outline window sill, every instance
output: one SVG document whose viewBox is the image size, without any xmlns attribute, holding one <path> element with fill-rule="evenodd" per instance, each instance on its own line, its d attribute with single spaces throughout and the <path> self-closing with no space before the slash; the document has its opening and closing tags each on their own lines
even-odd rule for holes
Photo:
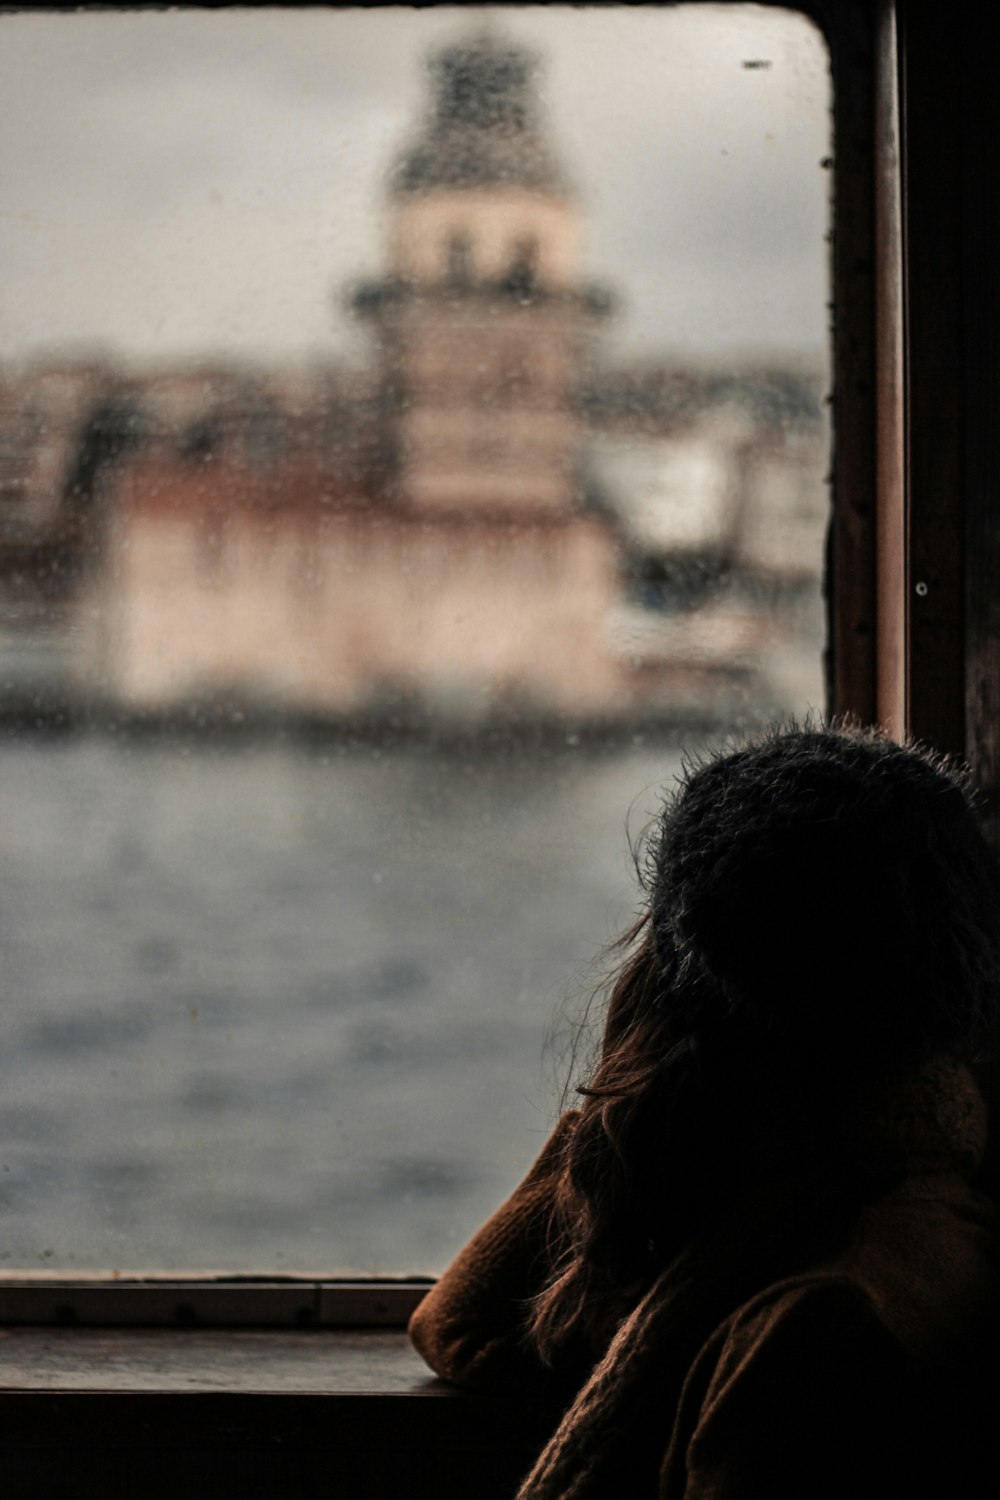
<svg viewBox="0 0 1000 1500">
<path fill-rule="evenodd" d="M 90 1329 L 23 1328 L 0 1329 L 0 1398 L 12 1392 L 165 1394 L 170 1393 L 276 1396 L 293 1393 L 343 1398 L 461 1394 L 434 1378 L 401 1331 L 365 1330 Z"/>
<path fill-rule="evenodd" d="M 541 1437 L 538 1413 L 526 1398 L 479 1396 L 455 1390 L 431 1376 L 400 1330 L 214 1330 L 51 1328 L 25 1327 L 0 1330 L 0 1422 L 5 1500 L 63 1496 L 78 1500 L 176 1500 L 176 1496 L 303 1497 L 362 1500 L 372 1497 L 509 1497 Z"/>
</svg>

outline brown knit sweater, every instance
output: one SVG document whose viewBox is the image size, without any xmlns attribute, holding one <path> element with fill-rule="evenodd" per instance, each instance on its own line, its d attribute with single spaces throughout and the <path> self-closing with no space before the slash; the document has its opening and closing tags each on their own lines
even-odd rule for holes
<svg viewBox="0 0 1000 1500">
<path fill-rule="evenodd" d="M 760 1245 L 774 1245 L 774 1182 L 742 1200 L 704 1256 L 694 1285 L 674 1261 L 653 1282 L 592 1364 L 569 1372 L 573 1383 L 564 1414 L 519 1492 L 519 1500 L 759 1500 L 941 1500 L 990 1493 L 992 1477 L 984 1434 L 991 1397 L 994 1282 L 991 1204 L 973 1185 L 986 1144 L 985 1106 L 968 1071 L 943 1058 L 906 1081 L 864 1132 L 866 1167 L 875 1159 L 895 1185 L 861 1210 L 829 1256 L 771 1277 Z M 545 1391 L 552 1381 L 523 1338 L 526 1303 L 550 1274 L 545 1248 L 549 1206 L 573 1113 L 563 1119 L 523 1183 L 471 1242 L 413 1315 L 412 1342 L 438 1375 L 467 1387 Z"/>
</svg>

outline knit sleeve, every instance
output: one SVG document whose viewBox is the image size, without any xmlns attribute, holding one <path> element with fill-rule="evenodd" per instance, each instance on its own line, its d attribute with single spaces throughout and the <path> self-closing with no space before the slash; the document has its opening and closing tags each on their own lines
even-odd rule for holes
<svg viewBox="0 0 1000 1500">
<path fill-rule="evenodd" d="M 478 1232 L 413 1313 L 408 1330 L 413 1344 L 435 1373 L 455 1383 L 481 1389 L 509 1389 L 542 1377 L 542 1366 L 523 1345 L 522 1334 L 525 1301 L 540 1290 L 547 1275 L 546 1234 L 554 1187 L 561 1171 L 564 1146 L 578 1116 L 576 1110 L 564 1114 L 533 1167 L 511 1196 Z"/>
<path fill-rule="evenodd" d="M 675 1437 L 688 1433 L 686 1453 L 670 1452 L 664 1472 L 675 1476 L 660 1493 L 689 1500 L 789 1500 L 874 1500 L 953 1493 L 940 1466 L 945 1450 L 939 1442 L 942 1412 L 934 1397 L 930 1376 L 899 1345 L 858 1286 L 834 1280 L 799 1286 L 776 1299 L 753 1305 L 735 1318 L 722 1340 L 693 1369 L 684 1390 Z"/>
</svg>

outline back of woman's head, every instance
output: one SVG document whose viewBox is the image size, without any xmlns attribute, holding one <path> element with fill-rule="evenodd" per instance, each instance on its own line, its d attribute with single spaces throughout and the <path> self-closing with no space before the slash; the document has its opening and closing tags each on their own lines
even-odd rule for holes
<svg viewBox="0 0 1000 1500">
<path fill-rule="evenodd" d="M 666 808 L 649 850 L 647 873 L 653 947 L 668 992 L 674 990 L 692 1025 L 736 1025 L 810 1056 L 857 1053 L 904 1059 L 935 1049 L 969 1055 L 987 1044 L 996 1026 L 1000 980 L 1000 886 L 995 862 L 976 824 L 961 776 L 940 760 L 871 733 L 798 729 L 768 736 L 728 753 L 715 754 L 691 772 Z"/>
<path fill-rule="evenodd" d="M 962 775 L 943 760 L 870 732 L 827 728 L 779 731 L 707 757 L 684 775 L 647 842 L 644 878 L 648 909 L 622 944 L 625 955 L 610 991 L 602 1051 L 583 1096 L 552 1221 L 562 1269 L 536 1307 L 532 1337 L 548 1353 L 568 1327 L 596 1328 L 624 1289 L 694 1240 L 781 1155 L 786 1171 L 833 1184 L 836 1140 L 897 1075 L 942 1052 L 966 1062 L 991 1062 L 1000 1015 L 1000 874 L 974 817 Z M 865 1190 L 852 1168 L 840 1184 L 849 1194 Z M 803 1211 L 819 1225 L 818 1198 Z"/>
</svg>

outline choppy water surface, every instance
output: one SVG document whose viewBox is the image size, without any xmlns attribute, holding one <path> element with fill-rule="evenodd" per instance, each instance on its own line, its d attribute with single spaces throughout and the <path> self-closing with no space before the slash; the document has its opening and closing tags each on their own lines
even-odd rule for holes
<svg viewBox="0 0 1000 1500">
<path fill-rule="evenodd" d="M 625 828 L 640 829 L 678 766 L 678 752 L 640 745 L 601 754 L 573 746 L 481 756 L 427 750 L 132 742 L 96 737 L 0 745 L 0 1253 L 8 1267 L 436 1272 L 523 1172 L 551 1125 L 564 1076 L 554 1024 L 581 1010 L 593 955 L 630 917 L 637 899 Z"/>
</svg>

